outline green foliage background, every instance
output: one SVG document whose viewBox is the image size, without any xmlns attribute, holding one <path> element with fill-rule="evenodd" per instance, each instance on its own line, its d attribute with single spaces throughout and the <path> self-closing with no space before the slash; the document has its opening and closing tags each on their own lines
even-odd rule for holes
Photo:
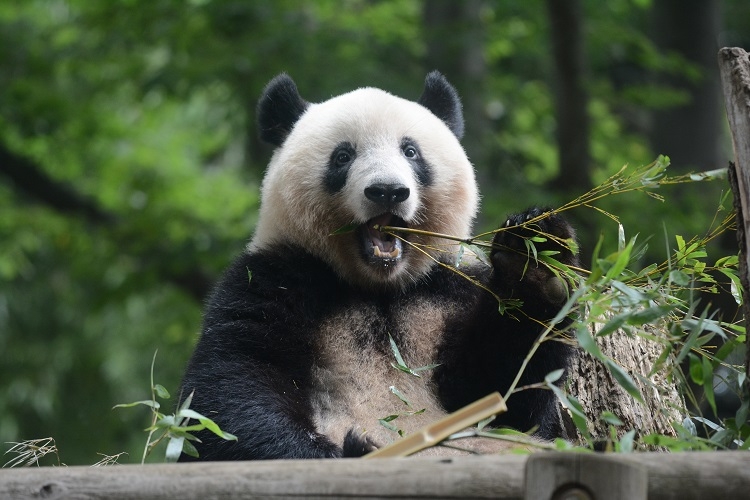
<svg viewBox="0 0 750 500">
<path fill-rule="evenodd" d="M 67 464 L 92 464 L 100 453 L 129 452 L 131 462 L 139 459 L 147 413 L 109 410 L 116 404 L 145 398 L 149 389 L 149 368 L 153 352 L 159 350 L 154 377 L 174 392 L 200 328 L 202 291 L 243 247 L 255 226 L 259 181 L 271 150 L 257 141 L 253 121 L 256 100 L 267 81 L 282 70 L 291 73 L 304 97 L 315 102 L 362 85 L 378 86 L 408 98 L 417 98 L 427 70 L 427 31 L 447 28 L 424 25 L 422 0 L 271 1 L 193 0 L 11 0 L 0 3 L 0 144 L 98 208 L 103 218 L 55 207 L 0 175 L 0 442 L 54 436 Z M 486 69 L 480 88 L 471 89 L 484 103 L 486 127 L 466 144 L 477 165 L 484 195 L 483 228 L 490 228 L 508 213 L 533 204 L 560 205 L 567 195 L 551 192 L 546 184 L 558 174 L 547 19 L 538 2 L 486 2 L 481 9 L 482 48 Z M 600 2 L 584 1 L 587 24 L 593 184 L 626 164 L 648 164 L 660 151 L 652 151 L 644 134 L 627 117 L 683 103 L 687 97 L 680 90 L 648 81 L 615 86 L 611 68 L 633 65 L 642 73 L 674 73 L 699 79 L 706 76 L 674 54 L 660 54 L 648 37 L 650 0 Z M 660 242 L 664 233 L 696 234 L 708 227 L 723 186 L 675 187 L 666 204 L 624 198 L 605 208 L 619 215 L 630 233 L 655 234 Z M 750 32 L 750 12 L 741 0 L 725 0 L 725 24 L 730 33 Z M 616 238 L 616 227 L 604 216 L 592 225 Z M 447 76 L 462 89 L 461 74 Z M 700 165 L 705 171 L 722 165 Z"/>
</svg>

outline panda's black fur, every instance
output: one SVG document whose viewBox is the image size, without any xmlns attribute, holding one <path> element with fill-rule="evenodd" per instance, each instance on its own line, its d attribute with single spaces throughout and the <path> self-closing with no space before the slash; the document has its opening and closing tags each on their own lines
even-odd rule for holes
<svg viewBox="0 0 750 500">
<path fill-rule="evenodd" d="M 226 441 L 203 431 L 196 446 L 202 460 L 341 457 L 358 456 L 399 437 L 377 422 L 391 412 L 426 409 L 423 414 L 403 415 L 392 422 L 408 432 L 495 391 L 506 391 L 543 327 L 539 322 L 553 318 L 566 298 L 566 287 L 549 271 L 529 258 L 523 238 L 534 234 L 529 230 L 513 227 L 545 212 L 537 208 L 508 217 L 508 230 L 496 233 L 491 267 L 474 260 L 458 268 L 500 297 L 522 300 L 522 310 L 499 313 L 496 297 L 452 270 L 457 253 L 436 252 L 429 261 L 407 243 L 397 252 L 393 242 L 379 242 L 396 257 L 381 258 L 357 254 L 362 234 L 374 242 L 381 234 L 365 228 L 359 236 L 332 234 L 331 229 L 345 224 L 314 220 L 322 210 L 306 217 L 321 224 L 321 229 L 300 226 L 305 235 L 287 234 L 295 216 L 296 204 L 284 218 L 276 214 L 271 228 L 263 228 L 263 207 L 259 232 L 247 250 L 229 267 L 208 301 L 202 333 L 181 385 L 182 398 L 193 392 L 192 408 L 215 420 L 223 430 L 237 435 L 238 441 Z M 446 163 L 424 148 L 431 134 L 445 134 L 438 128 L 445 127 L 457 138 L 464 134 L 461 107 L 456 92 L 439 72 L 428 75 L 419 105 L 432 115 L 413 109 L 428 128 L 393 138 L 392 146 L 404 156 L 403 167 L 393 175 L 411 176 L 411 190 L 388 182 L 368 185 L 361 197 L 365 206 L 379 205 L 403 225 L 419 227 L 431 218 L 427 208 L 439 209 L 429 197 L 438 192 L 441 204 L 459 203 L 464 193 L 468 204 L 475 204 L 473 171 L 463 155 L 460 191 L 437 191 Z M 291 169 L 302 166 L 299 157 L 273 159 L 264 182 L 263 203 L 281 203 L 272 190 L 285 190 L 289 178 L 310 183 L 317 196 L 339 199 L 356 173 L 358 148 L 368 155 L 360 134 L 357 143 L 332 137 L 330 150 L 310 151 L 317 160 L 307 173 Z M 290 77 L 281 74 L 268 85 L 259 103 L 260 136 L 283 150 L 296 125 L 313 106 L 302 99 Z M 525 431 L 537 427 L 536 436 L 548 440 L 562 433 L 554 396 L 550 390 L 532 389 L 515 393 L 508 403 L 508 411 L 492 423 Z M 550 371 L 566 367 L 572 351 L 563 341 L 543 341 L 521 378 L 519 386 L 541 382 Z M 558 215 L 549 215 L 538 222 L 538 229 L 567 240 L 575 237 L 573 229 Z M 391 337 L 410 368 L 439 363 L 418 378 L 395 368 Z M 569 265 L 579 265 L 575 254 L 551 240 L 536 246 L 561 252 L 556 258 Z M 395 208 L 405 196 L 419 197 L 416 214 Z M 328 253 L 327 238 L 352 238 L 350 245 Z M 365 95 L 398 105 L 396 98 L 374 89 L 365 89 Z M 409 409 L 388 388 L 397 387 L 413 403 Z M 337 252 L 350 250 L 353 263 L 339 264 Z M 327 140 L 334 125 L 319 119 Z M 446 146 L 449 156 L 463 153 L 459 145 Z M 475 209 L 470 207 L 460 219 L 472 219 Z M 421 261 L 418 270 L 398 270 Z M 472 220 L 458 220 L 467 231 Z"/>
</svg>

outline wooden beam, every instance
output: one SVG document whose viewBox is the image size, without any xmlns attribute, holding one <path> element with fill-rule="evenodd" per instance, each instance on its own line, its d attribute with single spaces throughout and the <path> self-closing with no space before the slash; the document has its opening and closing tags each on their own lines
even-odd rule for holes
<svg viewBox="0 0 750 500">
<path fill-rule="evenodd" d="M 740 48 L 724 48 L 719 51 L 718 58 L 726 110 L 732 137 L 735 160 L 734 165 L 730 165 L 730 183 L 732 187 L 737 215 L 737 235 L 740 252 L 740 263 L 739 267 L 740 279 L 744 290 L 742 310 L 745 320 L 746 331 L 750 331 L 750 256 L 750 246 L 750 54 Z M 750 334 L 746 338 L 745 382 L 742 390 L 746 398 L 750 398 Z"/>
<path fill-rule="evenodd" d="M 98 468 L 76 466 L 11 469 L 0 469 L 0 498 L 26 499 L 41 498 L 99 500 L 169 499 L 192 500 L 218 498 L 246 499 L 263 497 L 344 498 L 474 498 L 523 499 L 527 455 L 461 457 L 446 459 L 430 457 L 365 460 L 360 459 L 193 463 L 182 464 L 120 465 Z M 648 499 L 665 499 L 746 498 L 750 488 L 750 452 L 704 452 L 699 453 L 682 453 L 592 454 L 587 457 L 588 462 L 601 460 L 609 463 L 613 460 L 637 465 L 648 474 Z M 553 453 L 537 453 L 533 459 L 555 458 Z M 580 470 L 581 477 L 592 474 L 593 469 L 587 468 Z M 576 454 L 565 454 L 567 460 L 577 461 Z M 611 484 L 617 484 L 617 478 L 612 478 Z"/>
</svg>

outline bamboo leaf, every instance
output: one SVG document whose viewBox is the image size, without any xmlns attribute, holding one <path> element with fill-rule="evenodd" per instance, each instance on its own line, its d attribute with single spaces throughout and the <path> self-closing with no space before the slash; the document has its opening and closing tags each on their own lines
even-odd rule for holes
<svg viewBox="0 0 750 500">
<path fill-rule="evenodd" d="M 360 226 L 360 224 L 356 222 L 352 222 L 350 223 L 345 225 L 339 228 L 332 232 L 329 236 L 331 236 L 349 233 L 354 231 L 356 228 Z"/>
<path fill-rule="evenodd" d="M 160 409 L 160 403 L 152 400 L 141 400 L 143 401 L 138 401 L 130 403 L 120 404 L 113 406 L 113 408 L 127 408 L 142 405 L 150 407 L 154 409 Z"/>
<path fill-rule="evenodd" d="M 713 385 L 714 373 L 712 363 L 707 357 L 702 357 L 703 383 L 704 395 L 712 410 L 714 415 L 717 415 L 717 409 L 714 394 L 714 389 Z"/>
<path fill-rule="evenodd" d="M 696 355 L 691 352 L 688 356 L 689 362 L 689 371 L 692 381 L 698 385 L 703 385 L 704 380 L 703 373 L 703 366 L 700 358 Z"/>
<path fill-rule="evenodd" d="M 576 337 L 581 348 L 588 353 L 597 359 L 605 363 L 608 361 L 608 358 L 603 354 L 595 341 L 586 325 L 580 325 L 576 330 Z"/>
<path fill-rule="evenodd" d="M 610 359 L 606 359 L 605 364 L 619 385 L 634 398 L 643 404 L 644 402 L 643 398 L 635 383 L 628 373 L 620 366 Z"/>
<path fill-rule="evenodd" d="M 410 403 L 402 393 L 394 386 L 390 386 L 389 388 L 390 392 L 400 399 L 405 405 L 410 407 L 411 405 Z"/>
<path fill-rule="evenodd" d="M 172 436 L 169 440 L 167 445 L 165 457 L 166 462 L 171 463 L 177 462 L 183 450 L 185 438 L 180 436 Z"/>
</svg>

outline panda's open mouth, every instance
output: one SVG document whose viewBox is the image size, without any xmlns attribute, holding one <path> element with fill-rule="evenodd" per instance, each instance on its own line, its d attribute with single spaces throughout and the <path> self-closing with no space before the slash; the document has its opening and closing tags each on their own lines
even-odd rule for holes
<svg viewBox="0 0 750 500">
<path fill-rule="evenodd" d="M 385 213 L 370 220 L 362 226 L 362 231 L 365 257 L 372 263 L 386 265 L 393 263 L 402 258 L 403 252 L 403 245 L 401 240 L 391 234 L 383 233 L 372 226 L 407 227 L 406 221 L 390 213 Z"/>
</svg>

